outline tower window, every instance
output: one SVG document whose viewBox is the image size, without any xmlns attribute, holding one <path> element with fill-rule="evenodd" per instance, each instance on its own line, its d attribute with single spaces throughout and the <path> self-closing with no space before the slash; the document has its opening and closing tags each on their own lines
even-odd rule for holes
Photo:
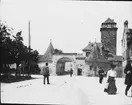
<svg viewBox="0 0 132 105">
<path fill-rule="evenodd" d="M 109 23 L 108 28 L 111 28 L 111 24 L 110 25 Z"/>
</svg>

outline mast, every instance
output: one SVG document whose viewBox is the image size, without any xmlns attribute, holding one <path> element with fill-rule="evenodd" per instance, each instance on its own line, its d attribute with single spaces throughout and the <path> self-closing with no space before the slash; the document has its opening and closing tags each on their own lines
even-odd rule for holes
<svg viewBox="0 0 132 105">
<path fill-rule="evenodd" d="M 30 53 L 31 47 L 30 44 L 31 44 L 30 41 L 31 43 L 30 36 L 30 20 L 29 23 L 29 31 L 28 29 L 29 33 L 29 55 Z M 30 56 L 28 62 L 28 67 L 29 71 L 28 76 L 30 76 Z"/>
<path fill-rule="evenodd" d="M 29 23 L 29 53 L 30 51 L 31 46 L 31 42 L 30 31 L 30 20 Z"/>
</svg>

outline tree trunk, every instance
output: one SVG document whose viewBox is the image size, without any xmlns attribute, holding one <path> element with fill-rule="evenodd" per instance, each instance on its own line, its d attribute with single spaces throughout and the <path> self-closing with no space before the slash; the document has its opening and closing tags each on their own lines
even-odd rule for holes
<svg viewBox="0 0 132 105">
<path fill-rule="evenodd" d="M 29 64 L 28 70 L 29 68 L 28 72 L 28 76 L 30 76 L 30 70 L 31 68 Z"/>
<path fill-rule="evenodd" d="M 16 64 L 17 68 L 16 66 L 15 78 L 18 76 L 18 68 L 19 64 L 17 62 Z"/>
<path fill-rule="evenodd" d="M 7 66 L 7 75 L 8 81 L 10 79 L 9 76 L 10 76 L 9 65 L 10 64 L 5 65 Z"/>
</svg>

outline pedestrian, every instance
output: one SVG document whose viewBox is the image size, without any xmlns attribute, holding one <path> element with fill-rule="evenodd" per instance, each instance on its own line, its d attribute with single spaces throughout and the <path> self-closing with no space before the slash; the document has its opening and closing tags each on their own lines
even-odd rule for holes
<svg viewBox="0 0 132 105">
<path fill-rule="evenodd" d="M 73 71 L 71 67 L 70 70 L 70 77 L 72 77 Z"/>
<path fill-rule="evenodd" d="M 49 70 L 48 63 L 46 63 L 46 64 L 42 70 L 43 71 L 44 81 L 44 85 L 45 83 L 45 79 L 47 79 L 47 84 L 51 84 L 49 82 Z"/>
<path fill-rule="evenodd" d="M 117 75 L 117 72 L 115 70 L 116 65 L 112 64 L 111 63 L 111 68 L 107 73 L 107 85 L 108 83 L 107 91 L 105 91 L 109 94 L 116 94 L 117 90 L 116 84 L 115 83 L 115 79 Z"/>
<path fill-rule="evenodd" d="M 132 59 L 129 59 L 126 66 L 124 70 L 125 75 L 126 73 L 125 80 L 126 87 L 125 90 L 125 95 L 127 96 L 128 91 L 132 85 Z"/>
<path fill-rule="evenodd" d="M 103 80 L 104 74 L 104 70 L 102 68 L 101 66 L 98 72 L 99 78 L 99 82 L 101 85 Z"/>
</svg>

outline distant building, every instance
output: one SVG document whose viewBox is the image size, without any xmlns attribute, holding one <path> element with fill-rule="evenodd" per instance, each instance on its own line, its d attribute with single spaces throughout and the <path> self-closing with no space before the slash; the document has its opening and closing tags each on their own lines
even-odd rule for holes
<svg viewBox="0 0 132 105">
<path fill-rule="evenodd" d="M 73 74 L 75 75 L 82 74 L 80 75 L 92 76 L 96 76 L 98 72 L 98 70 L 101 66 L 106 72 L 110 69 L 110 64 L 111 62 L 116 64 L 117 66 L 117 68 L 118 76 L 122 77 L 122 56 L 117 56 L 116 53 L 116 47 L 117 33 L 117 29 L 116 24 L 113 19 L 108 18 L 105 22 L 103 22 L 100 29 L 101 33 L 101 42 L 89 42 L 87 46 L 81 50 L 84 52 L 82 54 L 72 53 L 63 53 L 55 54 L 53 50 L 55 50 L 54 49 L 51 42 L 47 50 L 44 55 L 40 56 L 39 61 L 39 66 L 44 66 L 44 63 L 49 61 L 51 69 L 51 73 L 54 75 L 61 75 L 65 74 L 65 71 L 69 71 L 71 67 L 73 70 Z"/>
<path fill-rule="evenodd" d="M 110 69 L 109 65 L 110 67 L 110 63 L 104 56 L 101 52 L 100 48 L 101 49 L 100 47 L 99 49 L 99 45 L 95 42 L 93 45 L 92 51 L 90 53 L 88 57 L 86 57 L 85 61 L 88 68 L 87 72 L 86 70 L 87 75 L 97 76 L 98 75 L 98 71 L 100 67 L 102 67 L 104 71 L 108 71 Z"/>
<path fill-rule="evenodd" d="M 76 63 L 75 58 L 77 54 L 78 53 L 54 53 L 54 49 L 52 44 L 51 41 L 44 55 L 39 55 L 38 60 L 39 58 L 38 64 L 41 70 L 42 70 L 42 69 L 45 65 L 46 61 L 47 62 L 49 63 L 50 73 L 52 75 L 64 75 L 72 66 L 73 71 L 74 69 L 73 73 L 76 74 L 77 74 L 75 64 Z"/>
<path fill-rule="evenodd" d="M 85 66 L 86 65 L 85 60 L 85 58 L 87 57 L 82 54 L 78 54 L 76 57 L 76 70 L 77 74 L 80 72 L 79 69 L 83 70 L 81 72 L 82 76 L 84 74 Z"/>
<path fill-rule="evenodd" d="M 86 47 L 82 49 L 83 53 L 84 56 L 87 57 L 89 56 L 90 52 L 91 52 L 94 45 L 95 44 L 91 42 L 90 41 Z M 98 47 L 101 48 L 102 47 L 102 43 L 97 43 Z"/>
<path fill-rule="evenodd" d="M 125 67 L 128 59 L 132 59 L 132 29 L 129 29 L 128 27 L 128 23 L 127 19 L 124 23 L 124 30 L 122 40 L 122 55 L 123 59 L 122 63 L 123 69 L 123 71 Z"/>
<path fill-rule="evenodd" d="M 116 21 L 115 23 L 113 19 L 108 18 L 105 22 L 103 22 L 100 29 L 101 33 L 101 42 L 99 43 L 96 42 L 92 43 L 94 42 L 89 42 L 87 46 L 83 49 L 82 49 L 84 58 L 80 57 L 81 60 L 80 61 L 83 59 L 85 59 L 85 64 L 84 69 L 85 73 L 83 74 L 87 75 L 91 75 L 93 76 L 97 75 L 97 70 L 98 72 L 99 67 L 101 67 L 106 71 L 110 69 L 110 64 L 111 62 L 117 65 L 118 71 L 117 71 L 119 76 L 121 77 L 122 73 L 122 56 L 117 56 L 116 53 L 117 31 L 118 28 L 116 26 Z M 78 58 L 77 58 L 78 60 L 80 59 Z"/>
</svg>

